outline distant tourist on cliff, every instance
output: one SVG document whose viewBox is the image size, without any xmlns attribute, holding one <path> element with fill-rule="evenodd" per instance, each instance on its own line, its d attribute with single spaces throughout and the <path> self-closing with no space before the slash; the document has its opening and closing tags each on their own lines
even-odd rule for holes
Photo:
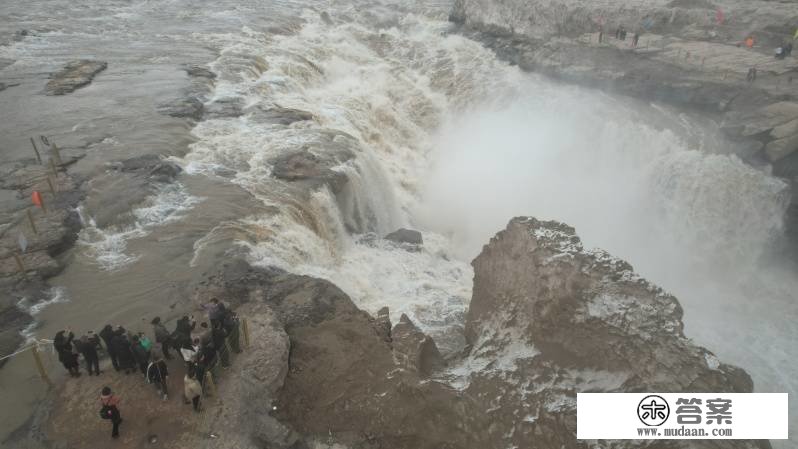
<svg viewBox="0 0 798 449">
<path fill-rule="evenodd" d="M 117 354 L 112 343 L 115 335 L 112 326 L 109 324 L 105 325 L 99 334 L 106 346 L 106 351 L 111 359 L 112 365 L 115 371 L 119 371 L 120 369 L 118 361 Z"/>
<path fill-rule="evenodd" d="M 756 79 L 757 75 L 757 71 L 756 67 L 750 67 L 749 70 L 747 74 L 746 80 L 750 83 L 754 82 Z"/>
<path fill-rule="evenodd" d="M 210 323 L 212 328 L 221 323 L 227 313 L 227 310 L 223 303 L 216 298 L 212 298 L 210 303 L 205 307 L 208 311 L 208 315 Z"/>
<path fill-rule="evenodd" d="M 116 353 L 119 367 L 120 370 L 124 370 L 127 375 L 135 368 L 135 359 L 132 351 L 131 344 L 127 337 L 125 329 L 120 326 L 115 330 L 111 346 Z"/>
<path fill-rule="evenodd" d="M 80 375 L 78 360 L 78 355 L 74 352 L 72 343 L 75 335 L 69 329 L 58 331 L 54 338 L 53 343 L 55 349 L 58 355 L 59 360 L 72 377 L 79 377 Z"/>
<path fill-rule="evenodd" d="M 217 322 L 212 331 L 212 340 L 215 348 L 219 355 L 223 369 L 229 367 L 229 354 L 226 343 L 227 334 L 221 322 Z"/>
<path fill-rule="evenodd" d="M 638 32 L 635 32 L 633 36 L 632 45 L 633 47 L 637 47 L 639 42 L 639 37 L 640 37 Z"/>
<path fill-rule="evenodd" d="M 228 336 L 228 340 L 231 350 L 235 353 L 241 353 L 240 344 L 239 321 L 236 313 L 228 308 L 228 312 L 225 317 L 223 324 L 225 331 Z"/>
<path fill-rule="evenodd" d="M 179 350 L 187 346 L 190 347 L 192 342 L 191 333 L 194 329 L 196 325 L 193 315 L 191 316 L 184 316 L 177 321 L 175 331 L 174 331 L 172 340 L 175 348 Z"/>
<path fill-rule="evenodd" d="M 112 438 L 119 438 L 119 426 L 123 420 L 118 407 L 121 401 L 120 398 L 114 395 L 109 387 L 106 386 L 102 389 L 100 398 L 101 404 L 100 414 L 101 418 L 111 420 L 112 424 Z"/>
<path fill-rule="evenodd" d="M 86 368 L 88 372 L 89 376 L 95 374 L 99 376 L 100 372 L 99 367 L 99 356 L 97 350 L 99 343 L 99 338 L 90 331 L 88 335 L 84 335 L 80 338 L 79 345 L 79 351 L 83 356 L 86 363 Z"/>
<path fill-rule="evenodd" d="M 153 326 L 155 338 L 155 341 L 160 344 L 162 349 L 163 355 L 167 360 L 172 358 L 169 352 L 169 347 L 173 344 L 171 335 L 164 325 L 161 322 L 161 317 L 156 317 L 150 322 Z"/>
<path fill-rule="evenodd" d="M 135 361 L 139 368 L 142 374 L 146 376 L 147 367 L 150 361 L 150 351 L 143 346 L 139 335 L 134 335 L 131 340 L 131 347 L 134 357 Z"/>
<path fill-rule="evenodd" d="M 192 366 L 184 377 L 184 393 L 186 400 L 191 401 L 195 412 L 199 412 L 200 408 L 200 400 L 202 393 L 202 387 L 196 376 L 196 371 Z"/>
<path fill-rule="evenodd" d="M 160 355 L 155 355 L 153 362 L 148 365 L 146 375 L 148 382 L 155 385 L 164 402 L 168 399 L 168 390 L 167 386 L 168 374 L 168 368 L 165 362 Z"/>
</svg>

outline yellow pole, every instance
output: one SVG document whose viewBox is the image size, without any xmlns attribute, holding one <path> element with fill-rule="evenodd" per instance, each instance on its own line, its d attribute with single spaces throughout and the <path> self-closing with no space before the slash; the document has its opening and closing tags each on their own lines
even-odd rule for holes
<svg viewBox="0 0 798 449">
<path fill-rule="evenodd" d="M 24 263 L 22 259 L 19 255 L 20 254 L 14 254 L 14 257 L 17 264 L 20 272 L 24 274 L 26 271 Z"/>
<path fill-rule="evenodd" d="M 51 157 L 49 160 L 49 164 L 55 178 L 57 179 L 58 175 L 53 158 Z"/>
<path fill-rule="evenodd" d="M 47 180 L 48 185 L 53 196 L 54 197 L 56 196 L 56 192 L 54 186 L 54 185 L 50 177 L 48 176 L 46 180 Z"/>
<path fill-rule="evenodd" d="M 34 233 L 34 234 L 38 234 L 38 230 L 37 230 L 33 216 L 30 208 L 29 207 L 26 211 L 32 229 Z"/>
<path fill-rule="evenodd" d="M 59 149 L 55 143 L 53 143 L 52 148 L 53 155 L 57 164 L 58 165 L 62 165 L 62 160 L 60 156 L 60 152 Z"/>
<path fill-rule="evenodd" d="M 33 138 L 30 138 L 30 141 L 32 145 L 36 155 L 37 160 L 41 166 L 42 162 L 41 157 L 39 152 L 37 148 Z"/>
<path fill-rule="evenodd" d="M 250 344 L 250 338 L 248 326 L 248 322 L 247 318 L 242 318 L 242 331 L 243 331 L 245 347 L 249 350 Z"/>
<path fill-rule="evenodd" d="M 39 373 L 42 379 L 46 382 L 49 387 L 53 386 L 52 382 L 46 373 L 40 356 L 38 350 L 38 346 L 34 345 L 32 348 L 32 353 Z"/>
</svg>

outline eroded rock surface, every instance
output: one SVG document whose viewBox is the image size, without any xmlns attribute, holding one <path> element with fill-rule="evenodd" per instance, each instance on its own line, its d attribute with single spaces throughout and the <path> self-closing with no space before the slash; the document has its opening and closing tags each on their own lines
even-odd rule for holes
<svg viewBox="0 0 798 449">
<path fill-rule="evenodd" d="M 356 156 L 352 149 L 357 147 L 357 142 L 350 136 L 342 132 L 328 131 L 318 131 L 314 140 L 304 146 L 301 150 L 274 158 L 270 161 L 273 165 L 272 174 L 275 178 L 299 184 L 312 190 L 326 185 L 334 193 L 339 193 L 348 180 L 346 173 L 335 169 L 352 160 Z"/>
<path fill-rule="evenodd" d="M 73 92 L 79 88 L 89 84 L 94 78 L 99 73 L 107 68 L 107 63 L 102 61 L 82 60 L 68 62 L 63 69 L 53 74 L 45 89 L 46 95 L 64 95 Z"/>
</svg>

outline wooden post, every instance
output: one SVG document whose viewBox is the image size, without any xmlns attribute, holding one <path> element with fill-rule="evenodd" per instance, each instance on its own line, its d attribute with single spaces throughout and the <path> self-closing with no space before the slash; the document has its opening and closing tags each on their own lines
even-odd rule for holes
<svg viewBox="0 0 798 449">
<path fill-rule="evenodd" d="M 19 254 L 15 253 L 14 256 L 16 262 L 21 273 L 25 274 L 26 271 L 24 263 L 22 259 Z"/>
<path fill-rule="evenodd" d="M 56 196 L 56 192 L 52 181 L 50 177 L 48 175 L 47 180 L 47 182 L 51 192 L 54 198 Z"/>
<path fill-rule="evenodd" d="M 244 339 L 244 344 L 247 349 L 249 349 L 250 345 L 250 338 L 248 326 L 248 322 L 247 318 L 243 317 L 241 322 Z"/>
<path fill-rule="evenodd" d="M 58 178 L 58 173 L 53 159 L 52 156 L 49 160 L 49 164 L 53 174 L 56 179 Z"/>
<path fill-rule="evenodd" d="M 215 397 L 217 396 L 217 393 L 212 374 L 211 374 L 210 370 L 206 370 L 205 375 L 205 381 L 204 383 L 207 390 L 204 392 L 208 395 Z"/>
<path fill-rule="evenodd" d="M 52 153 L 55 159 L 57 165 L 61 166 L 63 164 L 60 155 L 60 151 L 56 144 L 54 143 L 53 142 L 52 149 Z"/>
<path fill-rule="evenodd" d="M 40 356 L 38 350 L 38 346 L 35 344 L 32 348 L 32 353 L 39 373 L 41 378 L 47 383 L 50 388 L 54 385 L 48 376 L 45 370 Z"/>
<path fill-rule="evenodd" d="M 29 207 L 26 211 L 32 230 L 34 234 L 38 234 L 38 230 L 37 230 L 33 216 L 30 208 Z"/>
<path fill-rule="evenodd" d="M 38 163 L 41 165 L 42 163 L 41 157 L 39 152 L 36 146 L 35 142 L 33 138 L 30 138 L 30 141 L 32 145 L 35 152 Z"/>
</svg>

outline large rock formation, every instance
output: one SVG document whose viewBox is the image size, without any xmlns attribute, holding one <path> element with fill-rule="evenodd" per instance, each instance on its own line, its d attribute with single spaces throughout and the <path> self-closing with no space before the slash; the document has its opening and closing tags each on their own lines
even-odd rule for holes
<svg viewBox="0 0 798 449">
<path fill-rule="evenodd" d="M 440 382 L 422 382 L 416 361 L 426 370 L 438 367 L 433 351 L 434 343 L 406 319 L 395 327 L 400 347 L 395 348 L 385 335 L 385 325 L 358 309 L 347 295 L 328 281 L 284 272 L 280 270 L 256 268 L 240 260 L 233 260 L 200 284 L 195 300 L 201 304 L 214 296 L 244 310 L 254 310 L 275 317 L 272 326 L 278 332 L 284 332 L 291 344 L 286 360 L 282 343 L 254 348 L 259 353 L 249 356 L 273 367 L 266 373 L 284 372 L 284 380 L 278 375 L 263 375 L 255 378 L 280 379 L 280 386 L 269 382 L 267 388 L 242 390 L 248 399 L 240 402 L 241 409 L 228 412 L 231 416 L 251 417 L 259 415 L 254 424 L 235 424 L 244 438 L 270 448 L 307 447 L 318 441 L 345 444 L 351 447 L 382 447 L 415 449 L 448 447 L 457 448 L 477 447 L 475 436 L 464 431 L 459 411 L 464 400 Z M 281 421 L 276 423 L 266 413 L 273 400 L 277 409 L 271 413 Z"/>
<path fill-rule="evenodd" d="M 484 404 L 495 422 L 489 429 L 492 441 L 504 438 L 507 446 L 527 447 L 576 448 L 585 445 L 576 440 L 576 392 L 751 392 L 753 386 L 750 377 L 743 370 L 722 363 L 710 352 L 691 343 L 683 334 L 682 309 L 675 298 L 635 274 L 629 264 L 600 250 L 586 251 L 572 228 L 558 222 L 541 222 L 531 218 L 516 218 L 486 246 L 473 263 L 475 271 L 474 290 L 466 324 L 466 336 L 472 348 L 466 360 L 449 371 L 458 377 L 455 382 L 467 395 Z M 670 443 L 670 447 L 711 447 L 707 442 Z M 641 447 L 642 442 L 618 442 L 612 447 Z M 740 441 L 725 447 L 752 447 L 753 443 Z"/>
</svg>

